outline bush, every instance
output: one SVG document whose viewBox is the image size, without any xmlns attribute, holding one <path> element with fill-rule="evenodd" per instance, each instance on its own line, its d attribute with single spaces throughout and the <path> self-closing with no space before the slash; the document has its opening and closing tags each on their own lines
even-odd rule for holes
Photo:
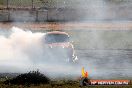
<svg viewBox="0 0 132 88">
<path fill-rule="evenodd" d="M 43 84 L 47 84 L 51 81 L 50 80 L 49 78 L 42 74 L 38 71 L 33 71 L 28 73 L 22 74 L 16 77 L 9 80 L 7 80 L 3 83 L 8 84 L 12 84 L 21 85 L 25 85 L 36 84 L 34 85 Z"/>
</svg>

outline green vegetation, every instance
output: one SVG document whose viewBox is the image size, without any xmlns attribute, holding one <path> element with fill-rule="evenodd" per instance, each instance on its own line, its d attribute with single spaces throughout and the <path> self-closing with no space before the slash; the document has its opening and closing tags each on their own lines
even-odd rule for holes
<svg viewBox="0 0 132 88">
<path fill-rule="evenodd" d="M 0 81 L 0 88 L 132 88 L 132 85 L 116 86 L 117 85 L 113 86 L 115 85 L 111 86 L 110 85 L 108 86 L 104 85 L 96 86 L 98 85 L 94 86 L 80 86 L 79 81 L 80 80 L 69 80 L 63 79 L 65 80 L 60 80 L 50 81 L 49 78 L 48 78 L 39 72 L 37 71 L 31 71 L 31 72 L 19 75 L 19 76 L 9 79 L 8 79 L 5 81 Z"/>
<path fill-rule="evenodd" d="M 5 81 L 4 80 L 4 84 L 9 84 L 22 85 L 27 85 L 36 84 L 34 85 L 42 84 L 46 84 L 50 83 L 50 79 L 44 75 L 42 74 L 38 71 L 30 71 L 32 72 L 22 74 L 18 76 L 11 79 L 9 79 Z"/>
<path fill-rule="evenodd" d="M 0 5 L 3 5 L 4 1 L 5 0 L 0 0 Z"/>
<path fill-rule="evenodd" d="M 0 88 L 132 88 L 132 85 L 124 86 L 88 86 L 80 87 L 79 82 L 77 81 L 56 81 L 52 82 L 49 84 L 47 84 L 33 85 L 34 84 L 30 85 L 26 86 L 28 85 L 6 85 L 2 83 L 0 83 Z"/>
</svg>

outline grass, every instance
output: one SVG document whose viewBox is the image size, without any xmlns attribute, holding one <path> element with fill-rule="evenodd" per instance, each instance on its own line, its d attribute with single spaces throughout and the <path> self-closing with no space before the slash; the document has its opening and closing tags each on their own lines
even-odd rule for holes
<svg viewBox="0 0 132 88">
<path fill-rule="evenodd" d="M 102 85 L 98 86 L 100 85 L 83 86 L 83 87 L 79 85 L 80 81 L 78 80 L 62 79 L 54 79 L 54 82 L 53 80 L 49 80 L 49 82 L 48 83 L 42 82 L 38 83 L 41 79 L 43 80 L 48 79 L 46 78 L 42 79 L 42 77 L 47 77 L 43 75 L 45 74 L 42 74 L 38 71 L 29 71 L 31 72 L 21 74 L 15 77 L 7 79 L 5 76 L 5 80 L 0 80 L 0 88 L 132 88 L 132 83 L 131 81 L 130 83 L 131 85 L 117 85 L 119 86 L 113 85 Z M 4 79 L 4 75 L 3 77 L 1 75 L 0 79 L 2 77 L 2 79 Z M 18 82 L 21 80 L 21 83 Z M 15 83 L 12 82 L 16 81 L 15 82 Z M 25 79 L 27 80 L 22 80 Z M 8 81 L 9 83 L 6 82 Z M 23 83 L 25 82 L 26 84 Z M 37 81 L 37 85 L 36 83 Z M 12 81 L 13 80 L 15 81 Z M 30 84 L 27 84 L 28 83 Z"/>
<path fill-rule="evenodd" d="M 36 86 L 34 85 L 27 86 L 23 85 L 24 86 L 20 85 L 6 85 L 1 82 L 0 84 L 0 88 L 132 88 L 132 85 L 124 86 L 88 86 L 80 87 L 79 82 L 77 81 L 53 81 L 55 82 L 51 82 L 50 84 L 41 84 Z"/>
</svg>

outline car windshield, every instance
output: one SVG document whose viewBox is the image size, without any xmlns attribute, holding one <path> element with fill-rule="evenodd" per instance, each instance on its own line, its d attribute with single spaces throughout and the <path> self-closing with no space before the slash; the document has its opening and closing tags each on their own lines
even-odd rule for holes
<svg viewBox="0 0 132 88">
<path fill-rule="evenodd" d="M 45 42 L 49 44 L 52 43 L 64 42 L 68 42 L 69 40 L 69 36 L 65 34 L 47 34 L 45 37 Z"/>
</svg>

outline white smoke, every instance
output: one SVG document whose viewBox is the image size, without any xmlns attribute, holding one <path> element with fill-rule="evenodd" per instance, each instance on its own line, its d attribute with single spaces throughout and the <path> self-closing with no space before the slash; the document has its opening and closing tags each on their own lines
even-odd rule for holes
<svg viewBox="0 0 132 88">
<path fill-rule="evenodd" d="M 21 29 L 16 27 L 12 27 L 11 30 L 11 34 L 7 37 L 3 35 L 0 36 L 0 72 L 13 73 L 29 72 L 30 71 L 39 69 L 41 73 L 42 72 L 43 72 L 48 75 L 52 77 L 56 77 L 58 75 L 60 77 L 59 75 L 61 74 L 62 76 L 67 75 L 71 75 L 76 74 L 76 75 L 81 73 L 79 68 L 74 71 L 72 71 L 76 68 L 71 65 L 63 63 L 58 62 L 46 62 L 48 61 L 44 58 L 44 54 L 43 53 L 47 52 L 43 46 L 44 46 L 42 39 L 45 34 L 46 33 L 33 33 L 30 31 L 25 31 Z M 54 58 L 57 59 L 59 58 Z M 48 57 L 47 58 L 48 60 Z"/>
<path fill-rule="evenodd" d="M 24 31 L 19 28 L 15 27 L 14 26 L 11 30 L 12 34 L 11 32 L 11 36 L 10 34 L 9 37 L 6 37 L 2 35 L 0 37 L 0 64 L 1 68 L 0 66 L 0 71 L 6 71 L 6 70 L 10 72 L 11 70 L 13 73 L 13 69 L 8 69 L 13 66 L 13 67 L 18 68 L 18 71 L 19 69 L 21 72 L 22 68 L 25 68 L 27 67 L 25 66 L 30 66 L 31 63 L 30 62 L 29 56 L 25 53 L 26 51 L 26 49 L 31 48 L 32 50 L 33 51 L 34 51 L 36 46 L 40 47 L 39 46 L 39 39 L 45 34 L 43 33 L 33 33 L 30 31 Z M 19 68 L 19 66 L 21 67 L 21 66 L 23 67 L 20 69 Z"/>
<path fill-rule="evenodd" d="M 60 77 L 68 77 L 73 76 L 77 78 L 79 76 L 81 76 L 81 69 L 84 65 L 86 71 L 88 71 L 90 77 L 94 78 L 101 77 L 105 78 L 118 77 L 120 74 L 121 76 L 122 77 L 131 76 L 131 71 L 129 70 L 131 64 L 122 57 L 124 56 L 117 56 L 119 57 L 111 56 L 110 58 L 109 54 L 115 55 L 115 50 L 112 54 L 111 51 L 97 50 L 86 50 L 84 49 L 80 51 L 79 50 L 75 50 L 79 52 L 77 54 L 79 58 L 79 60 L 77 63 L 73 64 L 61 62 L 58 59 L 58 62 L 50 62 L 48 61 L 48 57 L 44 57 L 44 53 L 50 52 L 44 47 L 45 45 L 43 41 L 42 41 L 45 34 L 46 33 L 37 32 L 33 33 L 30 31 L 25 31 L 19 28 L 15 27 L 14 26 L 11 30 L 10 34 L 8 36 L 4 33 L 0 35 L 0 72 L 9 73 L 21 73 L 39 69 L 40 71 L 41 72 L 53 78 Z M 94 33 L 91 34 L 94 35 L 95 34 L 93 42 L 90 38 L 92 44 L 101 38 L 95 35 L 96 32 L 95 30 Z M 128 68 L 128 69 L 124 69 L 122 68 L 118 69 L 119 66 L 123 66 L 122 67 Z M 81 44 L 85 44 L 87 43 L 82 41 L 79 45 Z M 55 60 L 60 58 L 57 58 L 53 56 Z M 120 61 L 120 62 L 115 59 L 116 58 L 122 61 Z M 102 42 L 99 46 L 103 46 Z M 127 51 L 124 55 L 128 53 Z M 122 64 L 120 63 L 123 62 Z"/>
</svg>

